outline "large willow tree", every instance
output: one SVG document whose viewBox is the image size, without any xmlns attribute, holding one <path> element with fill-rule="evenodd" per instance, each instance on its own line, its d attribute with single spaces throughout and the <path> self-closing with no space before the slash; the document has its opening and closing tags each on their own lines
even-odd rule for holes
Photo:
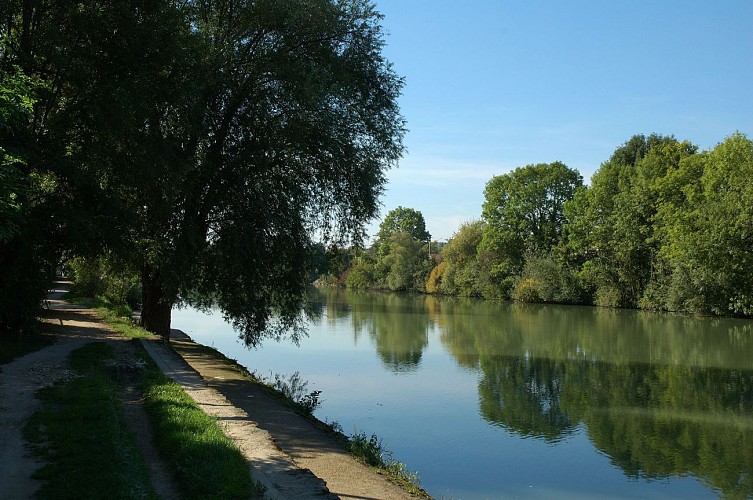
<svg viewBox="0 0 753 500">
<path fill-rule="evenodd" d="M 167 338 L 172 308 L 181 298 L 218 305 L 250 344 L 295 327 L 306 284 L 308 257 L 313 238 L 359 238 L 364 223 L 376 214 L 386 171 L 401 155 L 404 124 L 396 102 L 403 83 L 382 55 L 383 41 L 378 14 L 370 2 L 358 0 L 273 0 L 90 2 L 64 1 L 16 1 L 5 30 L 10 61 L 47 82 L 48 93 L 38 106 L 36 131 L 46 148 L 44 157 L 62 186 L 70 186 L 72 206 L 89 196 L 80 186 L 87 185 L 97 203 L 89 207 L 89 221 L 101 241 L 125 263 L 141 271 L 143 289 L 142 326 Z"/>
</svg>

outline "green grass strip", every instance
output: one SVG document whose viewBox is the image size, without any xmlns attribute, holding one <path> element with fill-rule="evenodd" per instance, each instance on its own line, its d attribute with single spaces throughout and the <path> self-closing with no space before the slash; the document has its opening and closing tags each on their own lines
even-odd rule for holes
<svg viewBox="0 0 753 500">
<path fill-rule="evenodd" d="M 215 418 L 207 416 L 180 387 L 154 368 L 150 368 L 143 385 L 144 396 L 148 411 L 152 418 L 156 445 L 165 458 L 175 465 L 181 489 L 188 498 L 257 498 L 261 492 L 251 478 L 249 469 L 245 459 L 235 444 L 223 434 Z"/>
<path fill-rule="evenodd" d="M 154 335 L 135 324 L 131 319 L 131 309 L 127 305 L 121 304 L 117 304 L 98 298 L 93 298 L 76 295 L 70 291 L 65 297 L 66 301 L 89 308 L 94 309 L 99 317 L 101 318 L 118 333 L 128 338 L 148 338 Z"/>
<path fill-rule="evenodd" d="M 162 373 L 145 353 L 147 367 L 141 381 L 145 404 L 152 424 L 155 444 L 161 456 L 171 467 L 182 493 L 188 498 L 259 498 L 263 492 L 253 480 L 245 458 L 232 440 L 225 436 L 215 418 L 207 416 L 181 388 Z M 69 293 L 66 300 L 94 309 L 101 318 L 116 331 L 129 338 L 148 338 L 154 336 L 132 322 L 129 308 L 102 300 L 76 296 Z"/>
<path fill-rule="evenodd" d="M 42 408 L 25 426 L 26 439 L 33 444 L 36 452 L 47 462 L 35 475 L 44 481 L 38 495 L 41 498 L 69 499 L 96 498 L 156 498 L 150 484 L 147 468 L 122 417 L 117 397 L 118 386 L 106 373 L 104 363 L 112 354 L 111 346 L 95 341 L 71 353 L 71 365 L 81 377 L 57 383 L 40 391 Z"/>
</svg>

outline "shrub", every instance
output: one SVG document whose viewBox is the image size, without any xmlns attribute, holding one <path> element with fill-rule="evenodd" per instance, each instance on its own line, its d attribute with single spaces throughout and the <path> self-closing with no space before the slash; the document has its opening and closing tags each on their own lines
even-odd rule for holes
<svg viewBox="0 0 753 500">
<path fill-rule="evenodd" d="M 531 302 L 533 303 L 542 302 L 542 298 L 539 294 L 539 288 L 541 285 L 538 281 L 532 278 L 525 278 L 520 280 L 514 288 L 512 296 L 513 300 L 523 302 Z"/>
<path fill-rule="evenodd" d="M 511 295 L 514 300 L 525 302 L 535 302 L 580 303 L 584 294 L 576 274 L 568 267 L 562 264 L 550 256 L 532 256 L 527 259 L 521 277 L 516 281 Z"/>
<path fill-rule="evenodd" d="M 74 292 L 87 297 L 101 298 L 115 304 L 126 304 L 134 308 L 140 304 L 141 298 L 141 289 L 138 274 L 126 265 L 118 263 L 111 258 L 105 257 L 75 257 L 68 262 L 68 268 L 74 283 Z"/>
<path fill-rule="evenodd" d="M 348 273 L 345 280 L 345 287 L 353 289 L 368 289 L 374 286 L 373 266 L 369 262 L 363 261 L 356 264 Z"/>
<path fill-rule="evenodd" d="M 432 269 L 426 282 L 425 287 L 427 293 L 441 293 L 443 288 L 442 283 L 443 285 L 444 274 L 447 266 L 446 262 L 442 261 L 436 266 Z"/>
</svg>

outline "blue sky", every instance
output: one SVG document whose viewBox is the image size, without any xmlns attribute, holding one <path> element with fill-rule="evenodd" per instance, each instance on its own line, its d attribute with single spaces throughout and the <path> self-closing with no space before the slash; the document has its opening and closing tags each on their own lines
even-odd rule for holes
<svg viewBox="0 0 753 500">
<path fill-rule="evenodd" d="M 374 235 L 384 214 L 399 205 L 422 211 L 433 239 L 448 240 L 463 222 L 480 218 L 484 186 L 493 176 L 508 173 L 516 167 L 559 160 L 578 170 L 587 181 L 616 148 L 635 134 L 660 133 L 691 141 L 702 149 L 709 149 L 737 130 L 753 138 L 753 0 L 620 1 L 376 0 L 377 9 L 385 16 L 382 25 L 386 34 L 385 54 L 406 82 L 400 103 L 409 131 L 404 141 L 408 150 L 397 168 L 389 171 L 381 216 L 368 229 Z"/>
</svg>

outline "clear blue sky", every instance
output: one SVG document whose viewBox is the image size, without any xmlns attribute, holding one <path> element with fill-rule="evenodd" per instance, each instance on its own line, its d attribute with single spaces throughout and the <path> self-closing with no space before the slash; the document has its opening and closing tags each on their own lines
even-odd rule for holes
<svg viewBox="0 0 753 500">
<path fill-rule="evenodd" d="M 484 186 L 492 176 L 507 173 L 519 166 L 560 160 L 579 171 L 587 181 L 612 152 L 634 134 L 660 133 L 691 141 L 702 149 L 709 149 L 737 130 L 753 138 L 753 0 L 558 1 L 458 0 L 376 0 L 377 9 L 385 16 L 386 56 L 407 82 L 400 103 L 409 131 L 404 141 L 408 150 L 397 169 L 389 171 L 381 216 L 368 229 L 373 236 L 383 215 L 400 205 L 422 211 L 433 239 L 447 240 L 464 221 L 480 218 Z"/>
</svg>

